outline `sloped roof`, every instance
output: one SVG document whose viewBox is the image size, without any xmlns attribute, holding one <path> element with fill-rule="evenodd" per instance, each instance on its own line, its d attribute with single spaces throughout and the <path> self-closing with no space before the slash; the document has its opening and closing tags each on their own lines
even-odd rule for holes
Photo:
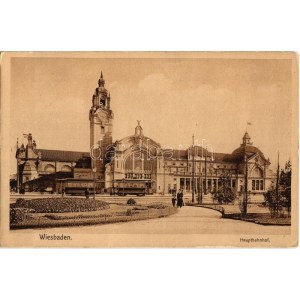
<svg viewBox="0 0 300 300">
<path fill-rule="evenodd" d="M 52 161 L 71 162 L 75 162 L 79 160 L 81 158 L 85 156 L 90 156 L 90 153 L 88 152 L 69 151 L 57 150 L 37 149 L 36 149 L 35 148 L 35 152 L 37 155 L 40 151 L 41 155 L 41 159 L 44 161 Z"/>
<path fill-rule="evenodd" d="M 215 162 L 220 162 L 239 163 L 241 158 L 239 155 L 238 155 L 223 153 L 212 153 L 205 150 L 202 155 L 207 155 L 207 158 L 213 157 Z M 164 156 L 166 160 L 174 159 L 187 160 L 188 158 L 188 149 L 183 150 L 171 149 L 164 149 Z M 198 150 L 203 150 L 200 146 Z M 198 151 L 198 154 L 202 153 Z M 172 154 L 172 158 L 171 155 L 169 155 Z"/>
<path fill-rule="evenodd" d="M 266 162 L 267 160 L 264 155 L 260 149 L 254 146 L 250 145 L 241 145 L 241 146 L 233 151 L 232 154 L 238 156 L 245 156 L 243 155 L 247 154 L 247 157 L 251 157 L 254 154 L 259 154 Z"/>
<path fill-rule="evenodd" d="M 240 156 L 232 154 L 220 153 L 213 153 L 213 157 L 215 162 L 225 162 L 238 163 L 240 160 Z"/>
<path fill-rule="evenodd" d="M 173 149 L 163 149 L 163 153 L 164 157 L 166 160 L 177 159 L 184 160 L 188 158 L 188 151 L 187 149 L 183 150 Z"/>
<path fill-rule="evenodd" d="M 75 168 L 91 168 L 92 166 L 91 157 L 89 156 L 90 157 L 86 156 L 85 156 L 81 158 L 77 161 L 77 162 L 75 166 Z"/>
</svg>

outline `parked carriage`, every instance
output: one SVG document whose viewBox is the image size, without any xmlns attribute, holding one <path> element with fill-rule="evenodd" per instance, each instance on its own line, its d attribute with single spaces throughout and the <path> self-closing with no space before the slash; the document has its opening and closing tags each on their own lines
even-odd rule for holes
<svg viewBox="0 0 300 300">
<path fill-rule="evenodd" d="M 58 180 L 56 187 L 57 187 L 57 193 L 61 193 L 63 188 L 65 190 L 65 194 L 74 195 L 84 195 L 87 188 L 88 190 L 89 188 L 90 194 L 94 194 L 94 186 L 95 188 L 95 193 L 97 194 L 102 192 L 104 182 L 97 180 L 94 181 L 89 179 L 73 179 L 67 178 L 69 179 L 64 179 Z"/>
<path fill-rule="evenodd" d="M 123 196 L 129 195 L 144 196 L 147 194 L 153 194 L 152 185 L 152 184 L 151 180 L 141 180 L 131 179 L 133 180 L 127 179 L 123 179 L 121 180 L 115 180 L 114 183 L 112 190 L 112 194 Z"/>
</svg>

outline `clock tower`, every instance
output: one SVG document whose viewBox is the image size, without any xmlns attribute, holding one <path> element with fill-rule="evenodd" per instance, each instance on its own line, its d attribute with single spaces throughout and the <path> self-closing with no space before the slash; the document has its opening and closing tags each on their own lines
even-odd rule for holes
<svg viewBox="0 0 300 300">
<path fill-rule="evenodd" d="M 90 127 L 90 150 L 92 161 L 92 167 L 94 172 L 96 172 L 96 177 L 100 179 L 104 179 L 105 168 L 105 164 L 109 162 L 109 158 L 108 153 L 112 145 L 113 114 L 112 110 L 110 108 L 110 95 L 105 86 L 105 81 L 103 77 L 102 70 L 100 77 L 98 81 L 98 87 L 96 88 L 92 98 L 92 105 L 89 113 Z"/>
</svg>

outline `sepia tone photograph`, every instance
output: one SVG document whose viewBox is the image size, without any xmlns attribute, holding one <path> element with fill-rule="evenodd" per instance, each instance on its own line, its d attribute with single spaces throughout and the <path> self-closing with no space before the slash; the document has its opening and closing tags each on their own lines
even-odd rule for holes
<svg viewBox="0 0 300 300">
<path fill-rule="evenodd" d="M 2 132 L 1 155 L 1 245 L 13 247 L 291 247 L 298 245 L 298 56 L 291 52 L 91 52 L 76 53 L 68 52 L 21 53 L 2 53 L 1 62 L 1 124 Z"/>
</svg>

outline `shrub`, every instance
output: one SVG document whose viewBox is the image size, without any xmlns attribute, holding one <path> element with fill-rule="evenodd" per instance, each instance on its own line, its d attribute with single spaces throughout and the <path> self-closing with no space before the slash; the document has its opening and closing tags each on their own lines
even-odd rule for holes
<svg viewBox="0 0 300 300">
<path fill-rule="evenodd" d="M 133 214 L 131 209 L 127 209 L 126 214 L 126 216 L 131 216 Z"/>
<path fill-rule="evenodd" d="M 218 201 L 219 204 L 226 204 L 231 203 L 235 200 L 236 196 L 236 194 L 233 188 L 229 187 L 222 187 L 217 190 L 217 191 L 213 193 L 213 199 Z"/>
<path fill-rule="evenodd" d="M 33 211 L 27 208 L 11 208 L 10 211 L 10 223 L 12 224 L 16 224 L 25 220 L 28 219 L 28 213 L 32 212 Z"/>
<path fill-rule="evenodd" d="M 128 198 L 127 205 L 136 205 L 136 201 L 132 198 L 130 198 L 129 200 Z"/>
<path fill-rule="evenodd" d="M 141 207 L 143 206 L 139 207 L 135 207 L 131 209 L 134 211 L 141 211 L 148 210 L 148 208 L 146 207 Z"/>
<path fill-rule="evenodd" d="M 148 204 L 147 206 L 148 208 L 159 209 L 164 209 L 168 207 L 170 207 L 170 206 L 163 203 L 151 203 L 153 204 Z"/>
<path fill-rule="evenodd" d="M 18 207 L 26 207 L 26 200 L 23 198 L 18 198 L 17 200 L 16 198 L 15 206 Z"/>
</svg>

